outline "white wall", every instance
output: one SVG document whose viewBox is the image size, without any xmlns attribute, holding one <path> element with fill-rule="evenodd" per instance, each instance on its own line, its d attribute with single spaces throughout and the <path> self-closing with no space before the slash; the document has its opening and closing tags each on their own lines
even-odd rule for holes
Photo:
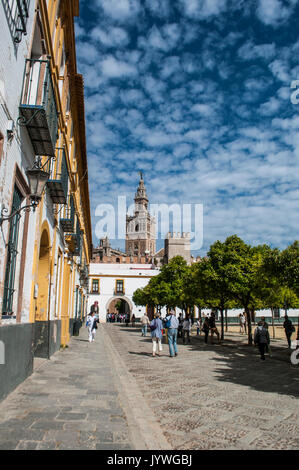
<svg viewBox="0 0 299 470">
<path fill-rule="evenodd" d="M 30 1 L 29 16 L 27 23 L 27 36 L 22 35 L 22 41 L 17 46 L 13 43 L 2 1 L 0 5 L 0 28 L 1 34 L 0 57 L 0 130 L 4 137 L 4 145 L 3 154 L 0 161 L 0 211 L 4 206 L 10 211 L 14 187 L 13 182 L 16 163 L 21 170 L 26 181 L 27 179 L 25 173 L 27 167 L 32 166 L 34 155 L 31 143 L 26 130 L 17 125 L 25 64 L 25 60 L 28 56 L 31 41 L 35 6 L 35 0 Z M 21 315 L 23 321 L 28 321 L 30 300 L 34 244 L 34 238 L 29 236 L 26 251 L 26 263 L 24 277 L 23 300 Z M 9 234 L 9 223 L 4 221 L 0 235 L 0 288 L 2 293 L 5 274 L 5 264 L 6 245 Z M 19 226 L 18 253 L 15 277 L 15 289 L 18 287 L 25 215 L 23 212 Z M 34 232 L 37 214 L 30 213 L 29 220 L 29 234 Z M 14 132 L 11 140 L 7 139 L 8 121 L 14 121 Z M 18 293 L 16 290 L 13 304 L 15 313 L 18 301 Z M 2 312 L 2 295 L 0 301 L 0 309 Z"/>
</svg>

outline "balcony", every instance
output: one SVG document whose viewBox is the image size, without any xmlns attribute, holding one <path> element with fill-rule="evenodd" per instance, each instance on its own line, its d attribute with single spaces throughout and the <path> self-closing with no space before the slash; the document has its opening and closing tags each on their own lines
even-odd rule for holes
<svg viewBox="0 0 299 470">
<path fill-rule="evenodd" d="M 85 262 L 84 265 L 81 265 L 80 270 L 80 280 L 84 280 L 89 279 L 89 271 L 88 267 Z"/>
<path fill-rule="evenodd" d="M 74 224 L 73 222 L 72 228 L 72 232 L 68 233 L 65 234 L 65 240 L 68 246 L 69 252 L 70 252 L 72 256 L 81 256 L 82 248 L 82 231 L 80 230 L 80 226 L 78 217 L 77 216 L 76 231 L 75 233 L 74 230 Z M 60 221 L 65 228 L 71 228 L 70 225 L 70 220 L 72 219 L 61 219 L 61 221 Z M 65 233 L 67 230 L 64 229 Z"/>
<path fill-rule="evenodd" d="M 48 156 L 55 157 L 55 150 L 58 128 L 58 115 L 53 86 L 50 69 L 50 64 L 49 60 L 44 60 L 26 59 L 23 86 L 20 107 L 20 116 L 18 120 L 19 125 L 26 127 L 30 137 L 35 154 L 39 156 Z"/>
<path fill-rule="evenodd" d="M 49 167 L 47 171 L 51 174 L 50 175 L 47 185 L 48 190 L 54 204 L 66 204 L 68 196 L 68 186 L 69 178 L 67 165 L 65 151 L 62 147 L 56 151 L 58 152 L 55 160 L 51 159 L 49 163 Z"/>
<path fill-rule="evenodd" d="M 83 232 L 80 229 L 80 225 L 78 217 L 77 218 L 76 230 L 75 237 L 75 246 L 74 255 L 76 256 L 80 256 L 81 258 L 82 248 L 82 236 Z"/>
<path fill-rule="evenodd" d="M 68 197 L 68 201 L 63 210 L 61 219 L 60 220 L 60 224 L 63 231 L 70 234 L 75 235 L 73 232 L 74 232 L 75 213 L 75 209 L 73 197 L 74 196 L 70 195 Z"/>
</svg>

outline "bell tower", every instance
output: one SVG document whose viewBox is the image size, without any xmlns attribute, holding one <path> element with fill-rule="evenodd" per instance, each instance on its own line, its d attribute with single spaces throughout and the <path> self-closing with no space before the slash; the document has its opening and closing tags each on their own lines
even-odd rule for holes
<svg viewBox="0 0 299 470">
<path fill-rule="evenodd" d="M 134 198 L 135 204 L 134 215 L 132 216 L 127 215 L 126 220 L 126 253 L 131 256 L 150 257 L 154 255 L 156 250 L 156 234 L 155 219 L 149 214 L 148 207 L 149 200 L 147 195 L 142 172 L 140 172 L 140 179 L 138 188 Z"/>
</svg>

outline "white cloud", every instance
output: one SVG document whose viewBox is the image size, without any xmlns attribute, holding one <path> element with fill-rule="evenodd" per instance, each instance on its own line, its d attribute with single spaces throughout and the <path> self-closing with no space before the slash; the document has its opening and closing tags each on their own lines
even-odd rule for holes
<svg viewBox="0 0 299 470">
<path fill-rule="evenodd" d="M 218 15 L 226 10 L 227 6 L 227 0 L 179 0 L 185 15 L 190 18 L 195 18 L 206 19 Z"/>
<path fill-rule="evenodd" d="M 284 61 L 278 59 L 270 63 L 269 67 L 274 76 L 280 81 L 290 83 L 290 75 L 289 71 L 288 66 Z"/>
<path fill-rule="evenodd" d="M 169 0 L 146 0 L 145 5 L 146 3 L 146 6 L 155 16 L 165 18 L 169 16 L 170 12 L 170 5 Z"/>
<path fill-rule="evenodd" d="M 102 7 L 105 14 L 113 19 L 113 20 L 121 22 L 129 19 L 133 19 L 141 10 L 139 0 L 97 0 L 97 4 Z"/>
<path fill-rule="evenodd" d="M 262 58 L 266 60 L 273 59 L 276 53 L 276 48 L 274 43 L 268 44 L 254 45 L 252 41 L 247 41 L 246 43 L 242 45 L 238 51 L 238 54 L 241 59 L 246 60 L 255 60 L 258 58 Z"/>
<path fill-rule="evenodd" d="M 275 27 L 279 25 L 289 19 L 293 12 L 293 10 L 298 0 L 291 0 L 286 3 L 280 0 L 259 0 L 257 11 L 257 16 L 261 22 L 266 25 Z"/>
<path fill-rule="evenodd" d="M 127 32 L 123 28 L 117 27 L 111 27 L 106 31 L 99 27 L 96 27 L 91 31 L 90 36 L 93 40 L 101 42 L 104 46 L 113 47 L 111 46 L 123 47 L 127 46 L 130 40 Z"/>
<path fill-rule="evenodd" d="M 107 56 L 101 63 L 101 66 L 103 75 L 109 78 L 119 78 L 127 76 L 132 76 L 136 75 L 137 71 L 136 68 L 129 64 L 125 62 L 116 60 L 114 56 L 110 55 L 111 56 Z"/>
</svg>

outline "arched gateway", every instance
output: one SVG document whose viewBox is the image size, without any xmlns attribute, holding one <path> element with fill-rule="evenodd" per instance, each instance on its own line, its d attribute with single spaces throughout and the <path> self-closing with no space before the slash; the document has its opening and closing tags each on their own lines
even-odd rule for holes
<svg viewBox="0 0 299 470">
<path fill-rule="evenodd" d="M 116 296 L 109 299 L 106 305 L 106 313 L 115 313 L 119 310 L 119 313 L 125 314 L 129 313 L 131 318 L 133 309 L 133 305 L 130 299 L 124 296 L 118 297 Z"/>
</svg>

